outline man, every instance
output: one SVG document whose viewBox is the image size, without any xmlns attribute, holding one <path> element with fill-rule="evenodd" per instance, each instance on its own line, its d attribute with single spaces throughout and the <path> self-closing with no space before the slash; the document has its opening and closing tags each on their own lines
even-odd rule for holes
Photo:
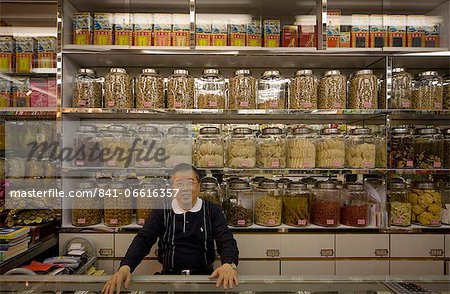
<svg viewBox="0 0 450 294">
<path fill-rule="evenodd" d="M 233 284 L 238 285 L 237 271 L 236 267 L 238 263 L 238 251 L 237 244 L 228 226 L 220 207 L 198 197 L 200 190 L 200 175 L 195 168 L 187 164 L 180 164 L 175 167 L 171 177 L 172 189 L 179 189 L 176 197 L 163 209 L 155 210 L 136 235 L 120 265 L 119 269 L 104 286 L 103 291 L 107 294 L 113 294 L 115 289 L 119 294 L 123 282 L 126 290 L 131 280 L 131 274 L 150 250 L 158 238 L 158 261 L 162 263 L 163 267 L 161 274 L 184 274 L 209 275 L 213 279 L 217 278 L 216 287 L 223 285 L 224 289 L 232 288 Z M 216 242 L 217 250 L 221 258 L 222 265 L 213 271 L 213 263 L 215 259 L 214 241 Z"/>
</svg>

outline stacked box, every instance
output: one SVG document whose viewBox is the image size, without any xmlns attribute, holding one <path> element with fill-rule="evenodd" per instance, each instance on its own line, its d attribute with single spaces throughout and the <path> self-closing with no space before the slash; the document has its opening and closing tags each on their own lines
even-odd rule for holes
<svg viewBox="0 0 450 294">
<path fill-rule="evenodd" d="M 172 23 L 172 15 L 170 14 L 154 14 L 154 45 L 157 46 L 171 46 Z"/>
<path fill-rule="evenodd" d="M 17 37 L 15 42 L 16 46 L 16 72 L 31 72 L 36 58 L 36 40 L 31 37 Z"/>
<path fill-rule="evenodd" d="M 246 26 L 246 41 L 242 42 L 245 45 L 255 47 L 262 47 L 262 43 L 261 22 L 258 20 L 251 20 Z"/>
<path fill-rule="evenodd" d="M 352 47 L 355 48 L 368 48 L 370 44 L 369 43 L 369 38 L 370 34 L 369 29 L 369 15 L 357 14 L 353 14 L 352 17 L 352 35 L 351 33 Z"/>
<path fill-rule="evenodd" d="M 190 44 L 190 23 L 189 14 L 173 14 L 172 19 L 173 26 L 172 29 L 172 46 L 189 46 Z"/>
<path fill-rule="evenodd" d="M 14 69 L 15 47 L 15 41 L 13 37 L 11 36 L 3 36 L 1 37 L 0 38 L 0 72 L 12 72 Z"/>
<path fill-rule="evenodd" d="M 425 16 L 423 15 L 408 15 L 407 18 L 407 46 L 410 47 L 425 47 L 425 34 L 423 28 L 425 24 Z"/>
<path fill-rule="evenodd" d="M 11 82 L 8 80 L 1 78 L 0 79 L 0 107 L 8 107 L 10 106 L 11 94 Z"/>
<path fill-rule="evenodd" d="M 351 47 L 352 45 L 352 17 L 350 16 L 341 16 L 340 19 L 340 39 L 339 41 L 340 47 L 347 48 Z"/>
<path fill-rule="evenodd" d="M 94 13 L 94 45 L 113 45 L 113 26 L 114 18 L 112 13 Z"/>
<path fill-rule="evenodd" d="M 246 44 L 246 40 L 248 27 L 242 20 L 238 20 L 232 19 L 230 22 L 229 28 L 230 42 L 229 41 L 230 46 L 245 46 Z M 260 31 L 260 26 L 259 29 Z"/>
<path fill-rule="evenodd" d="M 57 39 L 54 37 L 37 37 L 38 59 L 38 68 L 56 68 L 57 58 Z"/>
<path fill-rule="evenodd" d="M 134 46 L 152 46 L 153 22 L 153 14 L 139 13 L 135 13 L 133 16 L 133 42 Z"/>
<path fill-rule="evenodd" d="M 406 15 L 389 15 L 388 20 L 389 18 L 389 47 L 406 47 Z"/>
<path fill-rule="evenodd" d="M 340 47 L 340 19 L 341 11 L 339 10 L 328 10 L 327 15 L 328 19 L 327 24 L 327 47 Z"/>
<path fill-rule="evenodd" d="M 48 83 L 46 78 L 32 78 L 31 81 L 31 90 L 32 90 L 30 103 L 31 107 L 48 107 Z"/>
<path fill-rule="evenodd" d="M 298 22 L 299 26 L 299 46 L 302 47 L 316 47 L 317 45 L 316 19 L 316 17 L 315 16 L 307 15 L 303 15 L 299 17 L 298 17 L 296 22 Z"/>
<path fill-rule="evenodd" d="M 31 91 L 30 84 L 30 79 L 25 77 L 20 77 L 22 78 L 16 78 L 15 82 L 12 85 L 12 107 L 30 107 L 30 98 L 31 94 L 30 89 Z"/>
<path fill-rule="evenodd" d="M 374 48 L 378 48 L 387 47 L 388 45 L 387 22 L 388 20 L 387 15 L 383 15 L 379 14 L 381 15 L 370 15 L 369 19 L 370 29 L 370 47 Z"/>
<path fill-rule="evenodd" d="M 212 28 L 211 23 L 211 19 L 207 16 L 203 15 L 199 15 L 197 16 L 196 37 L 196 46 L 210 46 L 211 44 L 211 32 Z"/>
<path fill-rule="evenodd" d="M 440 24 L 442 23 L 442 19 L 440 17 L 430 16 L 426 16 L 425 21 L 425 26 L 423 27 L 425 38 L 425 47 L 440 47 Z"/>
<path fill-rule="evenodd" d="M 73 17 L 73 44 L 78 45 L 88 45 L 92 44 L 93 32 L 93 18 L 89 12 L 85 12 L 81 13 L 75 13 Z"/>
<path fill-rule="evenodd" d="M 285 25 L 284 27 L 283 25 L 283 32 L 282 47 L 298 47 L 298 27 L 296 26 Z"/>
<path fill-rule="evenodd" d="M 129 13 L 115 13 L 114 16 L 114 43 L 115 45 L 119 45 L 132 46 L 133 44 L 133 22 Z"/>
<path fill-rule="evenodd" d="M 280 21 L 278 20 L 265 20 L 264 23 L 264 47 L 279 47 L 280 45 Z"/>
<path fill-rule="evenodd" d="M 224 20 L 212 20 L 211 33 L 211 45 L 214 46 L 227 46 L 227 37 L 228 33 L 227 26 L 227 22 Z"/>
<path fill-rule="evenodd" d="M 48 99 L 48 107 L 56 107 L 57 101 L 57 86 L 56 79 L 52 78 L 49 78 L 47 81 Z"/>
</svg>

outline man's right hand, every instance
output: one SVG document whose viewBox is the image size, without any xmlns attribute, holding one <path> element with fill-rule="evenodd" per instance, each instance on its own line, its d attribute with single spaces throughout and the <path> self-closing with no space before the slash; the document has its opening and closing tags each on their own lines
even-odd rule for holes
<svg viewBox="0 0 450 294">
<path fill-rule="evenodd" d="M 122 285 L 124 282 L 124 288 L 127 289 L 131 280 L 131 271 L 129 266 L 123 265 L 125 266 L 120 267 L 118 271 L 111 276 L 111 277 L 106 283 L 103 288 L 102 292 L 106 294 L 114 294 L 114 290 L 116 289 L 116 293 L 119 294 L 121 290 Z"/>
</svg>

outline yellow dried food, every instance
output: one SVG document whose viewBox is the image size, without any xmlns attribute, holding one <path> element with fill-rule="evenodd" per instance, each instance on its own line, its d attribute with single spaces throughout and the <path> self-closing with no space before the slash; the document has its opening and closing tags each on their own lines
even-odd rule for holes
<svg viewBox="0 0 450 294">
<path fill-rule="evenodd" d="M 413 214 L 419 215 L 423 213 L 425 211 L 425 207 L 424 209 L 421 205 L 418 204 L 416 204 L 412 206 L 412 210 Z"/>
<path fill-rule="evenodd" d="M 434 203 L 441 204 L 441 194 L 438 192 L 431 192 L 430 194 L 432 195 L 434 202 Z"/>
<path fill-rule="evenodd" d="M 429 206 L 430 204 L 434 202 L 434 199 L 432 195 L 428 193 L 423 193 L 423 194 L 419 196 L 418 204 L 425 208 Z"/>
<path fill-rule="evenodd" d="M 413 193 L 412 192 L 409 196 L 410 203 L 413 204 L 418 204 L 418 202 L 419 198 L 417 194 Z"/>
<path fill-rule="evenodd" d="M 428 206 L 428 211 L 436 215 L 440 215 L 441 211 L 441 206 L 438 204 L 430 204 L 429 208 Z"/>
<path fill-rule="evenodd" d="M 432 214 L 428 212 L 425 212 L 417 216 L 417 220 L 418 220 L 420 224 L 425 225 L 429 225 L 431 222 L 433 218 L 433 214 Z"/>
</svg>

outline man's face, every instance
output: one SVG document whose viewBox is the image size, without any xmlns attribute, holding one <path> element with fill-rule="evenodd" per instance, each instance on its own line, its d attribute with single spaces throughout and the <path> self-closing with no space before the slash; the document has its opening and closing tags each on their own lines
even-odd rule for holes
<svg viewBox="0 0 450 294">
<path fill-rule="evenodd" d="M 179 189 L 176 199 L 182 208 L 188 210 L 192 208 L 195 204 L 198 198 L 200 190 L 200 184 L 193 170 L 188 170 L 186 171 L 179 171 L 175 173 L 172 177 L 172 185 L 173 189 Z"/>
</svg>

